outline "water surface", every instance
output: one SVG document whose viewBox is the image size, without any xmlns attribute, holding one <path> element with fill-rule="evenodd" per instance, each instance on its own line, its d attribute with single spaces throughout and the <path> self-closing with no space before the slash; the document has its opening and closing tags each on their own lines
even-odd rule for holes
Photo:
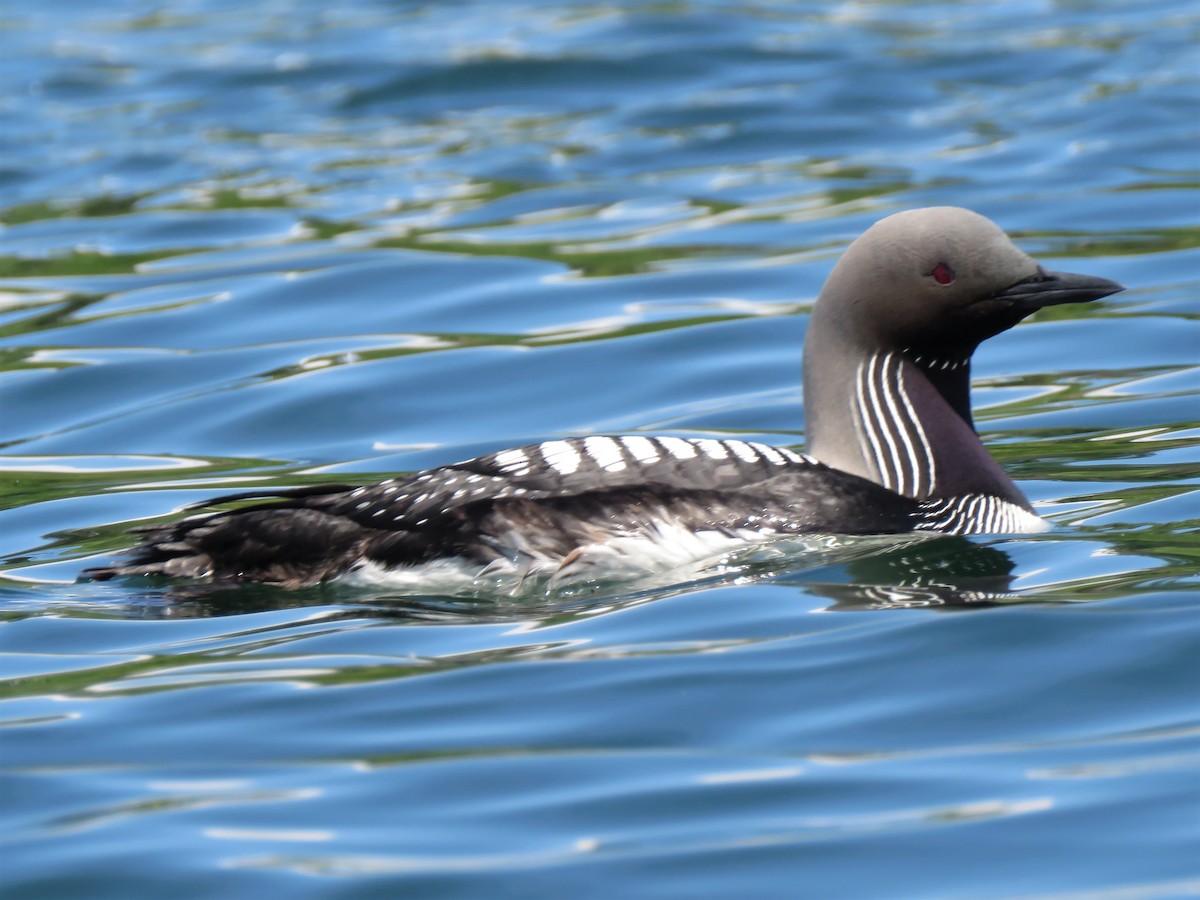
<svg viewBox="0 0 1200 900">
<path fill-rule="evenodd" d="M 1197 17 L 1187 2 L 388 3 L 75 0 L 0 13 L 0 758 L 4 897 L 336 896 L 1172 897 L 1200 893 L 1200 621 L 1200 271 Z M 126 547 L 125 529 L 228 490 L 385 476 L 562 435 L 614 431 L 804 444 L 798 356 L 812 301 L 842 248 L 873 221 L 900 208 L 964 205 L 992 217 L 1049 266 L 1117 279 L 1130 290 L 1090 305 L 1050 309 L 980 349 L 973 370 L 977 422 L 987 444 L 1056 527 L 1040 536 L 838 542 L 813 553 L 760 553 L 722 569 L 536 598 L 434 596 L 330 586 L 299 591 L 76 583 L 77 573 Z"/>
</svg>

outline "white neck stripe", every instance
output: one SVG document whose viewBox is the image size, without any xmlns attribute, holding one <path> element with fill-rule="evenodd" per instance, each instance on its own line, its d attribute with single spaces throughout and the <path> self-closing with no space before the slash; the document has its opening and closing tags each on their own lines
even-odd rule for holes
<svg viewBox="0 0 1200 900">
<path fill-rule="evenodd" d="M 867 462 L 873 464 L 880 484 L 906 496 L 927 497 L 936 487 L 936 466 L 930 443 L 905 389 L 900 355 L 893 353 L 875 353 L 858 367 L 856 374 L 856 394 L 860 442 L 860 447 Z"/>
<path fill-rule="evenodd" d="M 916 477 L 913 494 L 918 497 L 927 496 L 935 491 L 937 484 L 937 467 L 931 444 L 921 422 L 914 409 L 904 384 L 904 374 L 897 359 L 896 366 L 896 380 L 897 392 L 904 406 L 904 416 L 912 428 L 919 446 L 915 451 L 914 462 Z"/>
<path fill-rule="evenodd" d="M 892 380 L 898 381 L 899 368 L 892 353 L 874 356 L 874 375 L 881 396 L 886 404 L 881 421 L 888 434 L 888 444 L 897 454 L 894 465 L 897 476 L 897 485 L 893 490 L 906 495 L 911 495 L 915 492 L 919 467 L 915 455 L 915 450 L 905 430 L 901 411 L 896 400 L 896 386 Z"/>
<path fill-rule="evenodd" d="M 922 503 L 916 515 L 918 522 L 913 526 L 917 530 L 925 530 L 953 534 L 979 534 L 1034 533 L 1046 531 L 1049 526 L 1043 519 L 1023 508 L 993 495 L 967 494 Z"/>
</svg>

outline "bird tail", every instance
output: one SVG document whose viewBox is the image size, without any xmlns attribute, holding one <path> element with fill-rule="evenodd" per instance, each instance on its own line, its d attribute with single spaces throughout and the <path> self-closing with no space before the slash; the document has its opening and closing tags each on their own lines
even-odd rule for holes
<svg viewBox="0 0 1200 900">
<path fill-rule="evenodd" d="M 359 554 L 368 531 L 348 519 L 313 508 L 319 497 L 347 490 L 343 485 L 323 485 L 286 490 L 240 493 L 209 499 L 191 509 L 249 500 L 260 502 L 240 509 L 202 512 L 172 523 L 148 525 L 130 530 L 143 536 L 122 561 L 82 571 L 81 578 L 103 582 L 117 577 L 155 576 L 234 583 L 253 581 L 294 586 L 312 584 L 345 571 Z"/>
</svg>

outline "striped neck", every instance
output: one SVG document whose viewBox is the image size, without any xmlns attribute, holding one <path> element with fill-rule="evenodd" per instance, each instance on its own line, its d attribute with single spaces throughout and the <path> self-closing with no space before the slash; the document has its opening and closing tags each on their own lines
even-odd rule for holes
<svg viewBox="0 0 1200 900">
<path fill-rule="evenodd" d="M 937 459 L 925 428 L 906 389 L 902 370 L 903 358 L 900 354 L 876 352 L 859 364 L 855 373 L 853 407 L 858 445 L 874 481 L 900 494 L 923 499 L 932 496 L 938 485 Z"/>
<path fill-rule="evenodd" d="M 819 373 L 806 367 L 806 402 L 809 412 L 809 450 L 815 457 L 833 467 L 856 473 L 903 495 L 924 500 L 972 494 L 992 495 L 1028 509 L 1028 502 L 979 441 L 971 416 L 969 389 L 970 357 L 963 359 L 917 354 L 907 350 L 879 350 L 846 362 L 844 357 L 830 371 Z"/>
</svg>

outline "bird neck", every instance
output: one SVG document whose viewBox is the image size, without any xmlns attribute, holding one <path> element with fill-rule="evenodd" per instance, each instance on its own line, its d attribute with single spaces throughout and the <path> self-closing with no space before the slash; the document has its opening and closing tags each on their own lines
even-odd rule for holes
<svg viewBox="0 0 1200 900">
<path fill-rule="evenodd" d="M 804 378 L 810 454 L 830 466 L 857 474 L 901 494 L 919 499 L 934 499 L 977 493 L 1000 497 L 1028 509 L 1028 501 L 985 449 L 974 428 L 970 406 L 970 360 L 939 357 L 906 349 L 859 352 L 837 347 L 836 341 L 806 345 Z"/>
</svg>

